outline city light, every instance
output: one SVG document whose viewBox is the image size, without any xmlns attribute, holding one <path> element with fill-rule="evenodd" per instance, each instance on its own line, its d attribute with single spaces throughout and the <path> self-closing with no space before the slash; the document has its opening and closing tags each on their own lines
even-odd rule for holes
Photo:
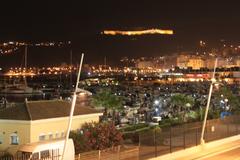
<svg viewBox="0 0 240 160">
<path fill-rule="evenodd" d="M 155 100 L 154 103 L 155 105 L 159 105 L 160 101 L 159 103 L 159 100 Z"/>
<path fill-rule="evenodd" d="M 1 43 L 0 41 L 0 54 L 4 55 L 7 54 L 12 54 L 19 50 L 22 47 L 28 45 L 26 46 L 39 47 L 60 47 L 69 46 L 71 43 L 71 41 L 65 42 L 67 41 L 61 41 L 53 42 L 55 41 L 50 42 L 46 41 L 37 43 L 30 43 L 14 41 L 10 41 L 8 42 L 3 42 Z"/>
<path fill-rule="evenodd" d="M 127 31 L 113 30 L 108 30 L 102 31 L 104 32 L 101 34 L 107 35 L 117 35 L 132 36 L 146 35 L 149 34 L 159 34 L 172 35 L 174 34 L 173 30 L 169 30 L 157 29 L 148 29 L 146 30 L 131 31 Z"/>
</svg>

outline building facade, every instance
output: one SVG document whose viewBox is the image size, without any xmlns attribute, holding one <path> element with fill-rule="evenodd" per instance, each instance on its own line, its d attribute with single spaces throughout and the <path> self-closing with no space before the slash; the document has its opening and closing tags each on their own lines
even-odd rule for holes
<svg viewBox="0 0 240 160">
<path fill-rule="evenodd" d="M 205 66 L 205 64 L 203 59 L 199 57 L 193 57 L 189 59 L 188 58 L 187 67 L 191 67 L 193 69 L 198 69 L 206 67 Z"/>
<path fill-rule="evenodd" d="M 11 153 L 15 153 L 20 145 L 28 143 L 32 143 L 41 141 L 61 138 L 65 137 L 66 132 L 68 123 L 68 117 L 70 110 L 71 105 L 69 102 L 61 100 L 55 100 L 53 101 L 45 101 L 27 102 L 22 106 L 11 107 L 0 111 L 0 151 L 3 151 Z M 103 114 L 98 112 L 94 109 L 89 107 L 76 105 L 72 125 L 71 130 L 76 130 L 81 128 L 82 124 L 89 122 L 99 122 L 99 117 Z"/>
</svg>

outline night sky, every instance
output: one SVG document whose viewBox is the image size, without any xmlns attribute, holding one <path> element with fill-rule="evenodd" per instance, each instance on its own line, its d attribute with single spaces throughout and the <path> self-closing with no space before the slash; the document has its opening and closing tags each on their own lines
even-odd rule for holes
<svg viewBox="0 0 240 160">
<path fill-rule="evenodd" d="M 120 57 L 127 56 L 131 57 L 150 56 L 158 56 L 181 51 L 195 50 L 200 40 L 206 41 L 209 47 L 214 47 L 222 39 L 238 43 L 240 39 L 240 13 L 239 4 L 235 1 L 228 0 L 223 2 L 219 0 L 198 1 L 196 0 L 170 0 L 166 1 L 158 0 L 130 0 L 126 1 L 122 0 L 114 0 L 110 1 L 98 0 L 87 0 L 89 1 L 80 0 L 72 2 L 68 1 L 23 1 L 16 2 L 1 2 L 0 11 L 0 41 L 14 40 L 29 41 L 64 41 L 71 40 L 74 60 L 78 60 L 82 51 L 86 54 L 85 62 L 93 64 L 96 63 L 102 63 L 105 55 L 109 64 L 115 64 L 119 62 Z M 41 65 L 58 64 L 62 62 L 69 62 L 68 58 L 70 50 L 69 48 L 61 49 L 30 49 L 29 65 Z M 150 28 L 173 29 L 176 34 L 172 36 L 162 35 L 153 35 L 129 37 L 119 36 L 104 36 L 99 33 L 106 29 L 118 29 L 127 30 L 148 29 Z M 7 59 L 6 62 L 11 63 L 11 59 L 22 56 L 10 55 L 12 56 L 1 56 L 0 63 L 4 64 L 3 59 Z"/>
</svg>

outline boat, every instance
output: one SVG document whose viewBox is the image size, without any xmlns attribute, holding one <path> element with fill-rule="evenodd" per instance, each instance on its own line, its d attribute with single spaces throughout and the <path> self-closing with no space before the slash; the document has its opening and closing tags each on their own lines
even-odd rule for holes
<svg viewBox="0 0 240 160">
<path fill-rule="evenodd" d="M 78 95 L 83 95 L 92 96 L 92 93 L 90 91 L 79 88 L 77 88 L 76 93 Z"/>
<path fill-rule="evenodd" d="M 44 93 L 40 90 L 36 90 L 28 86 L 27 82 L 26 77 L 24 77 L 24 82 L 22 83 L 5 84 L 4 85 L 1 89 L 0 92 L 0 94 L 40 94 Z M 24 53 L 25 59 L 25 68 L 27 68 L 27 44 L 25 47 L 25 55 Z"/>
<path fill-rule="evenodd" d="M 0 92 L 2 94 L 42 94 L 42 91 L 40 90 L 34 90 L 33 88 L 29 87 L 24 84 L 19 84 L 9 85 L 10 84 L 6 85 L 5 86 Z"/>
</svg>

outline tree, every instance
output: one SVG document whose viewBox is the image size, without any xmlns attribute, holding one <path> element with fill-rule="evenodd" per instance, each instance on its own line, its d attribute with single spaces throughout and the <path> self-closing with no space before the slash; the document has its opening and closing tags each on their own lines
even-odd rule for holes
<svg viewBox="0 0 240 160">
<path fill-rule="evenodd" d="M 115 121 L 115 114 L 117 110 L 122 110 L 123 106 L 122 98 L 114 94 L 108 89 L 101 89 L 97 94 L 92 97 L 92 102 L 91 100 L 92 105 L 98 108 L 104 108 L 104 115 L 107 116 L 108 112 L 110 112 L 112 116 L 112 120 Z"/>
<path fill-rule="evenodd" d="M 91 122 L 93 123 L 86 123 L 82 126 L 81 130 L 71 132 L 70 137 L 73 139 L 76 152 L 77 153 L 93 150 L 100 150 L 112 147 L 112 146 L 116 146 L 121 144 L 123 139 L 122 137 L 122 133 L 118 130 L 116 128 L 114 124 L 112 123 L 97 123 Z"/>
<path fill-rule="evenodd" d="M 172 96 L 170 100 L 172 107 L 175 108 L 176 106 L 177 110 L 177 116 L 181 116 L 180 117 L 185 123 L 187 120 L 187 112 L 189 112 L 194 103 L 194 101 L 193 97 L 185 95 L 186 94 L 176 94 Z"/>
<path fill-rule="evenodd" d="M 230 106 L 230 110 L 233 112 L 239 112 L 240 110 L 240 102 L 239 98 L 235 95 L 233 93 L 230 89 L 224 86 L 224 87 L 219 88 L 219 90 L 218 91 L 214 93 L 214 97 L 216 98 L 214 98 L 217 104 L 221 104 L 219 102 L 222 100 L 227 100 L 227 104 Z"/>
<path fill-rule="evenodd" d="M 76 154 L 81 153 L 79 152 L 84 152 L 92 150 L 91 149 L 91 147 L 87 145 L 87 140 L 85 136 L 83 135 L 83 131 L 81 130 L 77 130 L 75 131 L 71 131 L 70 134 L 70 138 L 72 138 L 74 142 L 74 145 Z"/>
</svg>

